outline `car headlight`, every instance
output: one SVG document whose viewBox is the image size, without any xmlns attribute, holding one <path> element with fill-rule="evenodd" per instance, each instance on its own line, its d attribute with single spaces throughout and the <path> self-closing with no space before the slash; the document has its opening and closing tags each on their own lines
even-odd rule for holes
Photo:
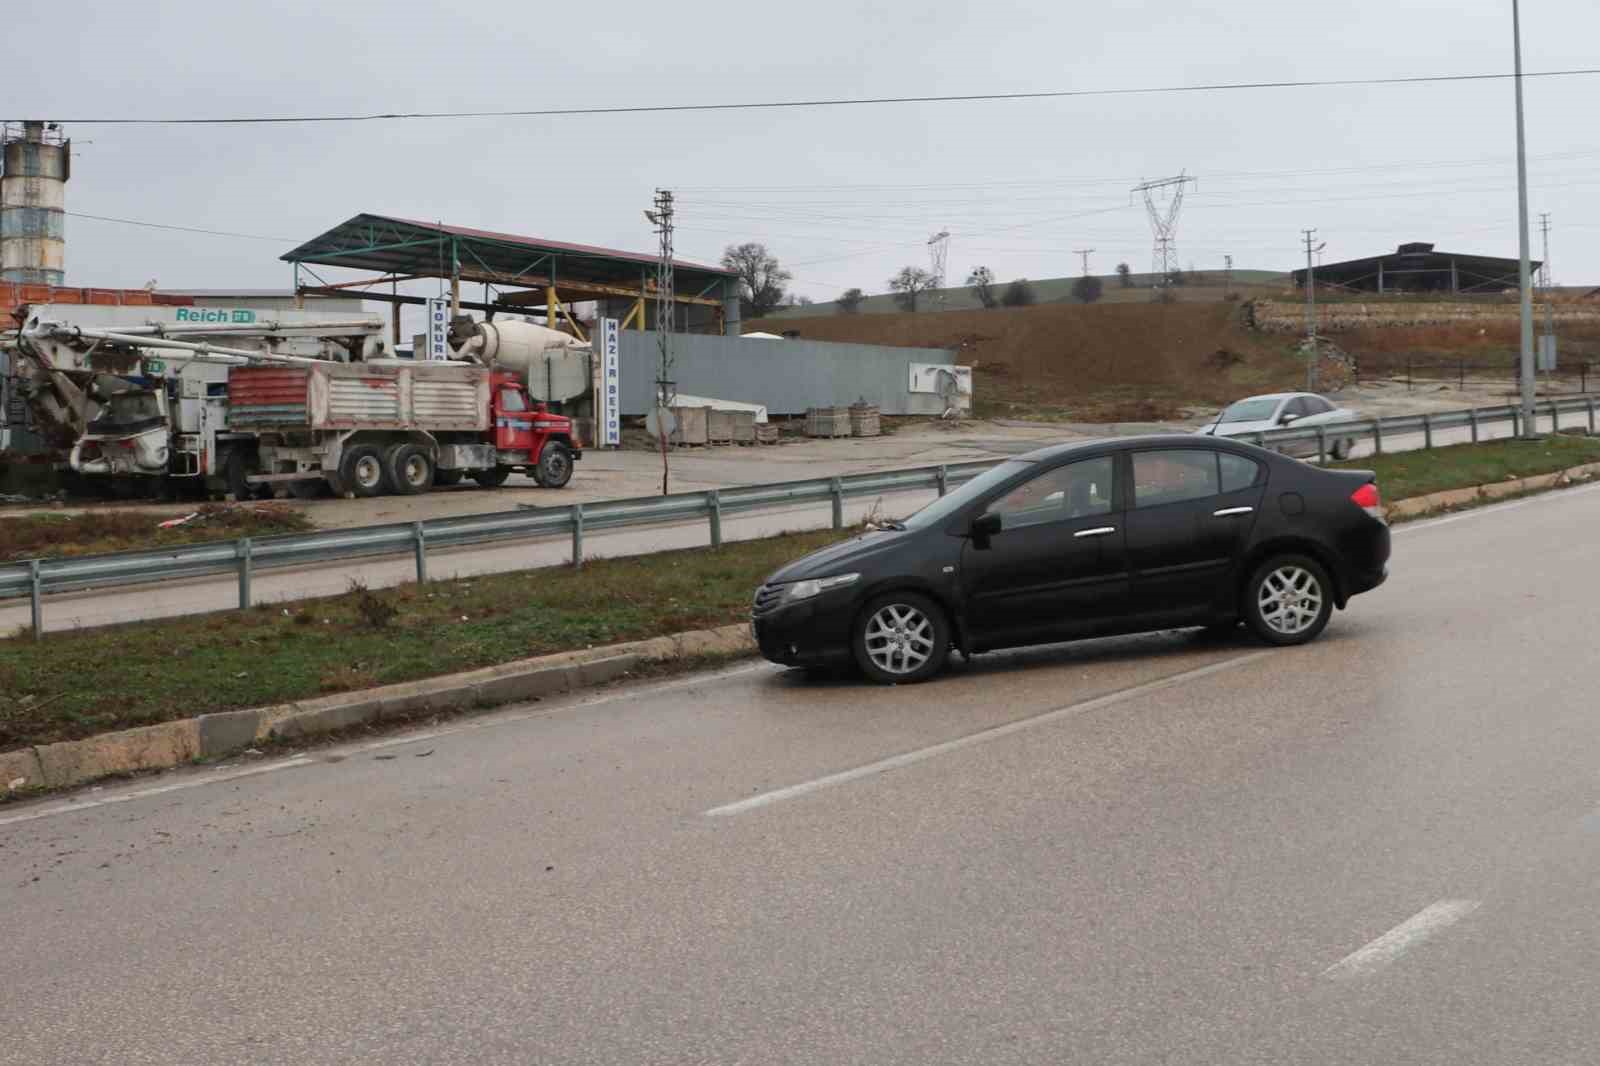
<svg viewBox="0 0 1600 1066">
<path fill-rule="evenodd" d="M 786 599 L 792 601 L 812 598 L 823 592 L 855 583 L 860 577 L 860 573 L 849 573 L 820 579 L 812 579 L 799 581 L 788 586 Z"/>
</svg>

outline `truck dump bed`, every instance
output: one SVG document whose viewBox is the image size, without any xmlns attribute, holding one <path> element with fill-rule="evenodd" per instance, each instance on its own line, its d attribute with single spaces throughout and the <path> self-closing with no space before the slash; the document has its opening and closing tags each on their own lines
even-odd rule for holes
<svg viewBox="0 0 1600 1066">
<path fill-rule="evenodd" d="M 290 429 L 346 430 L 361 429 L 420 429 L 430 431 L 482 431 L 488 428 L 489 370 L 483 366 L 458 364 L 384 360 L 369 362 L 236 367 L 229 372 L 229 428 L 235 430 Z"/>
</svg>

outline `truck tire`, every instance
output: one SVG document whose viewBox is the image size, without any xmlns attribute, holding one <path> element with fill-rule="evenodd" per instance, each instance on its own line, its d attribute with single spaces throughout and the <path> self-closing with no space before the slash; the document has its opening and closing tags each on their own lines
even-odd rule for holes
<svg viewBox="0 0 1600 1066">
<path fill-rule="evenodd" d="M 547 488 L 563 488 L 570 480 L 573 473 L 573 462 L 570 448 L 562 441 L 551 441 L 546 443 L 540 454 L 534 473 L 535 479 L 540 486 Z"/>
<path fill-rule="evenodd" d="M 463 480 L 464 472 L 459 469 L 441 469 L 435 468 L 434 486 L 453 486 L 458 484 Z"/>
<path fill-rule="evenodd" d="M 390 492 L 400 495 L 413 495 L 427 492 L 433 486 L 435 478 L 434 464 L 426 449 L 415 443 L 403 442 L 391 446 L 385 451 L 384 474 Z"/>
<path fill-rule="evenodd" d="M 255 464 L 253 455 L 242 449 L 236 449 L 229 454 L 225 467 L 225 478 L 229 493 L 236 502 L 244 502 L 255 498 L 259 487 L 250 484 L 246 479 L 254 470 Z"/>
<path fill-rule="evenodd" d="M 366 498 L 380 495 L 386 487 L 383 458 L 378 448 L 371 445 L 357 445 L 346 450 L 340 464 L 339 481 L 341 486 L 358 498 Z"/>
<path fill-rule="evenodd" d="M 484 488 L 497 488 L 504 484 L 512 471 L 512 467 L 500 465 L 495 467 L 473 471 L 471 475 L 474 481 Z"/>
</svg>

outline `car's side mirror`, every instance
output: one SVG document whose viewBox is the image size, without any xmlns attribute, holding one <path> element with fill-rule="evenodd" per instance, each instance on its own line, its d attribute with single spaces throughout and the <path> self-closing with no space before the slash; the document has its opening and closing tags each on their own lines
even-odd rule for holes
<svg viewBox="0 0 1600 1066">
<path fill-rule="evenodd" d="M 1001 515 L 990 511 L 973 520 L 970 530 L 975 547 L 981 550 L 987 549 L 993 536 L 1001 531 L 1003 527 L 1003 519 Z"/>
<path fill-rule="evenodd" d="M 1287 426 L 1299 419 L 1300 415 L 1293 413 L 1287 412 L 1280 416 L 1279 421 L 1279 425 Z"/>
</svg>

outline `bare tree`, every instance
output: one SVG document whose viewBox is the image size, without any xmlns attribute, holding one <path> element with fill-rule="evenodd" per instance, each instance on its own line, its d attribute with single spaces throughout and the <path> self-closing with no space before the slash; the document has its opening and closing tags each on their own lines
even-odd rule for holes
<svg viewBox="0 0 1600 1066">
<path fill-rule="evenodd" d="M 722 267 L 737 273 L 741 283 L 742 296 L 749 308 L 751 317 L 761 317 L 782 304 L 787 283 L 792 279 L 792 274 L 783 268 L 763 243 L 748 242 L 737 246 L 731 245 L 726 248 L 721 260 Z"/>
<path fill-rule="evenodd" d="M 852 287 L 840 295 L 836 301 L 836 305 L 842 312 L 850 314 L 857 313 L 866 297 L 863 291 L 858 287 Z"/>
<path fill-rule="evenodd" d="M 1121 288 L 1130 288 L 1134 287 L 1131 268 L 1127 262 L 1118 263 L 1116 270 Z"/>
<path fill-rule="evenodd" d="M 1100 278 L 1090 275 L 1083 275 L 1074 282 L 1071 290 L 1072 296 L 1081 303 L 1092 303 L 1098 301 L 1103 296 L 1103 286 Z"/>
<path fill-rule="evenodd" d="M 1035 290 L 1027 279 L 1016 279 L 1008 285 L 1002 297 L 1002 304 L 1007 307 L 1023 307 L 1033 305 L 1037 299 Z"/>
<path fill-rule="evenodd" d="M 895 293 L 895 299 L 904 310 L 913 312 L 917 310 L 918 295 L 932 288 L 936 279 L 929 271 L 915 266 L 906 266 L 888 281 L 889 288 Z"/>
<path fill-rule="evenodd" d="M 971 272 L 966 280 L 966 284 L 972 287 L 972 291 L 983 307 L 987 309 L 995 307 L 998 302 L 994 289 L 994 275 L 990 268 L 983 266 L 978 266 Z"/>
</svg>

